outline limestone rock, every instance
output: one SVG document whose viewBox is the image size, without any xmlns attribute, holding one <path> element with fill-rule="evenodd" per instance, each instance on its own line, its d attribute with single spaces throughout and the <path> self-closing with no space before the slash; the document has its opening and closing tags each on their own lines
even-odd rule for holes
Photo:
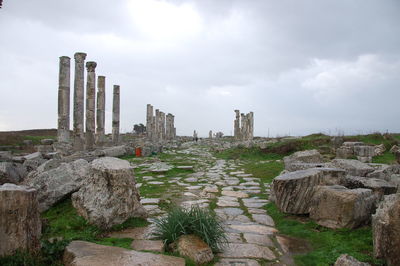
<svg viewBox="0 0 400 266">
<path fill-rule="evenodd" d="M 371 214 L 374 212 L 376 198 L 370 189 L 347 189 L 346 187 L 337 185 L 335 186 L 322 186 L 318 188 L 312 200 L 310 208 L 310 218 L 320 225 L 330 228 L 336 229 L 339 228 L 355 228 L 370 221 Z"/>
<path fill-rule="evenodd" d="M 400 194 L 394 194 L 392 195 L 385 196 L 384 200 L 380 203 L 376 212 L 372 217 L 372 225 L 374 249 L 374 257 L 384 259 L 389 266 L 400 265 Z"/>
<path fill-rule="evenodd" d="M 37 169 L 38 172 L 43 172 L 59 167 L 61 165 L 62 161 L 58 159 L 52 159 L 48 160 L 39 166 Z"/>
<path fill-rule="evenodd" d="M 348 255 L 349 254 L 342 254 L 336 261 L 334 265 L 335 266 L 366 266 L 371 265 L 368 263 L 364 263 L 357 260 L 353 257 Z"/>
<path fill-rule="evenodd" d="M 309 213 L 310 202 L 314 194 L 315 188 L 320 185 L 330 185 L 339 184 L 345 173 L 344 170 L 327 168 L 310 169 L 297 171 L 278 176 L 274 179 L 272 188 L 273 196 L 278 207 L 282 212 L 296 214 L 305 214 Z"/>
<path fill-rule="evenodd" d="M 26 250 L 34 253 L 40 250 L 41 222 L 38 209 L 38 204 L 36 190 L 25 186 L 19 186 L 8 183 L 0 186 L 0 256 L 11 255 L 18 249 Z"/>
<path fill-rule="evenodd" d="M 22 181 L 26 175 L 26 171 L 24 167 L 20 164 L 13 163 L 9 162 L 0 162 L 0 185 L 6 183 L 12 183 L 16 184 Z"/>
<path fill-rule="evenodd" d="M 26 182 L 27 185 L 34 187 L 38 190 L 38 194 L 39 208 L 41 212 L 45 211 L 57 202 L 62 199 L 67 195 L 76 191 L 79 190 L 83 183 L 83 180 L 87 178 L 89 171 L 89 166 L 88 162 L 82 159 L 80 159 L 70 163 L 63 163 L 58 167 L 41 173 L 28 179 Z"/>
<path fill-rule="evenodd" d="M 298 167 L 294 167 L 299 163 L 314 164 L 318 164 L 323 163 L 323 160 L 321 154 L 316 150 L 305 150 L 307 151 L 302 151 L 296 152 L 293 154 L 289 156 L 284 157 L 285 170 L 294 171 L 298 170 Z"/>
<path fill-rule="evenodd" d="M 125 146 L 121 145 L 123 146 L 116 146 L 107 148 L 101 151 L 105 152 L 104 153 L 104 156 L 109 157 L 120 157 L 126 155 L 127 153 Z"/>
<path fill-rule="evenodd" d="M 125 249 L 119 247 L 105 246 L 83 241 L 73 241 L 65 248 L 63 259 L 64 266 L 133 266 L 184 266 L 186 261 L 182 258 L 151 253 Z"/>
<path fill-rule="evenodd" d="M 77 209 L 78 213 L 91 223 L 106 229 L 118 224 L 122 223 L 131 217 L 142 217 L 146 216 L 146 212 L 140 202 L 140 196 L 136 186 L 135 180 L 132 169 L 128 161 L 123 160 L 111 157 L 104 157 L 94 160 L 91 164 L 89 175 L 85 179 L 84 184 L 80 190 L 72 195 L 72 200 L 73 206 Z"/>
<path fill-rule="evenodd" d="M 381 144 L 374 147 L 374 155 L 376 156 L 383 155 L 386 150 L 386 148 L 384 144 Z"/>
<path fill-rule="evenodd" d="M 131 245 L 132 249 L 140 251 L 145 251 L 160 252 L 164 252 L 164 245 L 163 241 L 159 240 L 154 240 L 138 239 L 134 239 Z"/>
<path fill-rule="evenodd" d="M 177 249 L 180 255 L 189 257 L 191 259 L 197 263 L 195 264 L 201 264 L 206 263 L 213 260 L 214 256 L 212 251 L 210 247 L 201 239 L 197 236 L 193 235 L 182 235 L 177 242 Z"/>
<path fill-rule="evenodd" d="M 333 159 L 332 164 L 336 167 L 346 170 L 346 171 L 349 175 L 356 176 L 364 176 L 364 177 L 369 173 L 373 172 L 375 169 L 367 164 L 361 162 L 357 160 L 347 159 Z"/>
<path fill-rule="evenodd" d="M 393 145 L 391 149 L 390 148 L 390 152 L 394 154 L 400 151 L 400 147 L 396 145 Z"/>
<path fill-rule="evenodd" d="M 23 165 L 27 170 L 29 172 L 37 169 L 39 165 L 40 165 L 46 161 L 40 152 L 37 152 L 24 156 L 25 160 L 23 164 Z"/>
<path fill-rule="evenodd" d="M 276 257 L 274 253 L 267 247 L 258 245 L 257 244 L 235 243 L 230 243 L 225 249 L 224 251 L 221 255 L 221 257 L 226 258 L 252 258 L 257 259 L 274 260 Z"/>
<path fill-rule="evenodd" d="M 378 199 L 380 199 L 385 195 L 396 193 L 397 189 L 397 186 L 390 183 L 384 180 L 375 178 L 358 177 L 352 176 L 347 176 L 342 179 L 342 185 L 350 189 L 360 188 L 364 188 L 371 189 L 376 195 Z"/>
</svg>

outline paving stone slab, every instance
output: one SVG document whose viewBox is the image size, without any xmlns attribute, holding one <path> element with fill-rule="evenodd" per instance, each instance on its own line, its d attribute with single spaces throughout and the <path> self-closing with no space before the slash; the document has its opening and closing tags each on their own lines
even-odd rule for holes
<svg viewBox="0 0 400 266">
<path fill-rule="evenodd" d="M 256 260 L 248 259 L 240 259 L 226 258 L 222 258 L 224 259 L 220 259 L 215 265 L 216 266 L 259 266 L 262 264 L 259 264 Z"/>
<path fill-rule="evenodd" d="M 164 251 L 164 244 L 162 240 L 141 240 L 137 239 L 139 240 L 134 240 L 131 245 L 131 248 L 135 250 L 142 251 L 165 252 Z"/>
<path fill-rule="evenodd" d="M 246 198 L 250 196 L 246 193 L 239 191 L 235 191 L 223 190 L 221 194 L 224 196 L 227 196 L 239 198 Z"/>
<path fill-rule="evenodd" d="M 272 227 L 264 226 L 265 225 L 252 224 L 248 224 L 242 223 L 244 224 L 233 224 L 229 225 L 230 228 L 236 231 L 238 231 L 244 233 L 252 233 L 259 234 L 270 235 L 275 233 L 279 231 L 278 230 Z"/>
<path fill-rule="evenodd" d="M 271 239 L 268 235 L 264 235 L 248 233 L 244 233 L 243 236 L 247 243 L 257 244 L 259 245 L 271 247 L 274 247 L 275 245 Z"/>
<path fill-rule="evenodd" d="M 250 258 L 261 259 L 272 260 L 276 259 L 276 257 L 274 253 L 267 247 L 262 246 L 254 244 L 246 244 L 234 243 L 230 243 L 224 250 L 222 254 L 221 253 L 221 257 L 226 258 L 226 257 L 233 258 Z"/>
<path fill-rule="evenodd" d="M 273 227 L 275 226 L 275 224 L 273 220 L 269 215 L 263 214 L 252 214 L 252 219 L 253 217 L 254 221 L 260 224 L 261 224 Z"/>
</svg>

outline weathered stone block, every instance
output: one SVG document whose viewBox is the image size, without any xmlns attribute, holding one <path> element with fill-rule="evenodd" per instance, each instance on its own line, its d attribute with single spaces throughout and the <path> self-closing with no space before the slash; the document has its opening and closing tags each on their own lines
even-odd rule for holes
<svg viewBox="0 0 400 266">
<path fill-rule="evenodd" d="M 373 172 L 375 169 L 367 164 L 361 162 L 357 160 L 347 159 L 335 159 L 331 162 L 335 167 L 343 169 L 350 175 L 355 176 L 365 176 L 369 173 Z"/>
<path fill-rule="evenodd" d="M 17 250 L 20 249 L 34 253 L 40 250 L 41 223 L 38 208 L 37 194 L 35 189 L 24 186 L 19 186 L 8 183 L 0 186 L 0 256 L 11 255 Z"/>
<path fill-rule="evenodd" d="M 376 198 L 370 189 L 347 189 L 346 187 L 337 185 L 335 186 L 319 186 L 310 204 L 310 218 L 320 225 L 330 228 L 336 229 L 337 228 L 355 228 L 368 222 L 375 207 Z"/>
<path fill-rule="evenodd" d="M 91 164 L 89 174 L 85 180 L 84 184 L 80 190 L 72 195 L 72 200 L 73 206 L 77 209 L 78 213 L 91 223 L 103 228 L 109 228 L 114 225 L 122 223 L 131 217 L 146 217 L 146 212 L 140 202 L 140 196 L 136 186 L 135 180 L 132 169 L 128 161 L 123 160 L 111 157 L 104 157 L 94 160 Z"/>
<path fill-rule="evenodd" d="M 400 194 L 394 194 L 392 195 L 385 196 L 384 200 L 380 203 L 376 212 L 372 217 L 372 222 L 374 250 L 374 256 L 385 260 L 388 266 L 400 265 Z"/>
<path fill-rule="evenodd" d="M 150 266 L 184 266 L 186 261 L 182 258 L 151 253 L 125 249 L 119 247 L 105 246 L 83 241 L 72 241 L 66 248 L 64 252 L 63 260 L 64 266 L 87 266 L 91 265 L 102 266 L 118 265 L 135 266 L 142 266 L 146 265 Z"/>
<path fill-rule="evenodd" d="M 180 255 L 189 257 L 191 259 L 197 264 L 201 264 L 209 262 L 214 258 L 211 248 L 201 239 L 197 236 L 193 235 L 183 235 L 178 239 L 177 244 L 177 249 Z"/>
<path fill-rule="evenodd" d="M 336 261 L 334 265 L 335 266 L 368 266 L 371 264 L 367 263 L 364 263 L 357 260 L 353 257 L 348 255 L 349 254 L 342 254 Z"/>
<path fill-rule="evenodd" d="M 314 191 L 317 186 L 324 185 L 329 185 L 340 184 L 340 183 L 346 172 L 340 169 L 322 168 L 314 168 L 312 169 L 302 170 L 281 175 L 277 177 L 273 180 L 272 190 L 275 201 L 278 207 L 282 212 L 296 214 L 305 214 L 309 213 L 310 203 L 315 191 Z"/>
<path fill-rule="evenodd" d="M 43 172 L 38 173 L 29 177 L 26 182 L 27 185 L 34 187 L 38 190 L 39 209 L 43 212 L 67 195 L 78 190 L 82 185 L 83 180 L 88 176 L 89 170 L 89 166 L 88 162 L 82 159 L 80 159 L 70 163 L 62 163 L 59 167 Z"/>
</svg>

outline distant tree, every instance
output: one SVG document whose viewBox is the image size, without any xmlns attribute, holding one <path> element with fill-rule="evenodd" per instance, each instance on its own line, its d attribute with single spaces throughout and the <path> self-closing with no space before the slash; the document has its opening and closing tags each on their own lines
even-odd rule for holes
<svg viewBox="0 0 400 266">
<path fill-rule="evenodd" d="M 3 0 L 0 0 L 0 8 L 2 8 Z"/>
<path fill-rule="evenodd" d="M 138 134 L 142 134 L 146 132 L 146 127 L 141 123 L 139 124 L 135 124 L 133 129 L 134 133 Z"/>
</svg>

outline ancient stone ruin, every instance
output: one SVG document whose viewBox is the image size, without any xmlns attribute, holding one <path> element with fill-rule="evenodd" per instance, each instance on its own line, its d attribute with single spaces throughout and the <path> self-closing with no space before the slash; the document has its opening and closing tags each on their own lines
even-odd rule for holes
<svg viewBox="0 0 400 266">
<path fill-rule="evenodd" d="M 252 112 L 246 114 L 242 113 L 241 114 L 239 110 L 235 110 L 236 116 L 234 122 L 234 137 L 236 140 L 243 141 L 249 141 L 253 140 L 254 132 L 254 113 Z"/>
<path fill-rule="evenodd" d="M 176 129 L 174 125 L 174 116 L 169 112 L 166 116 L 164 112 L 163 112 L 156 108 L 154 115 L 153 107 L 151 104 L 147 104 L 146 128 L 147 132 L 147 139 L 154 142 L 162 142 L 168 140 L 172 140 L 176 138 Z"/>
<path fill-rule="evenodd" d="M 73 136 L 71 141 L 70 129 L 70 58 L 66 56 L 60 57 L 59 72 L 58 107 L 58 143 L 73 143 L 73 148 L 75 151 L 88 150 L 93 150 L 96 146 L 101 146 L 106 142 L 105 135 L 105 76 L 98 76 L 97 87 L 97 98 L 96 95 L 96 75 L 95 70 L 98 63 L 91 61 L 86 63 L 87 72 L 86 93 L 86 110 L 84 110 L 84 102 L 85 98 L 84 91 L 84 64 L 86 57 L 86 53 L 75 53 L 74 57 L 75 61 L 73 117 Z M 119 127 L 120 105 L 120 89 L 118 85 L 114 85 L 113 104 L 112 139 L 113 144 L 119 144 Z M 97 99 L 97 107 L 96 104 L 96 97 Z"/>
</svg>

